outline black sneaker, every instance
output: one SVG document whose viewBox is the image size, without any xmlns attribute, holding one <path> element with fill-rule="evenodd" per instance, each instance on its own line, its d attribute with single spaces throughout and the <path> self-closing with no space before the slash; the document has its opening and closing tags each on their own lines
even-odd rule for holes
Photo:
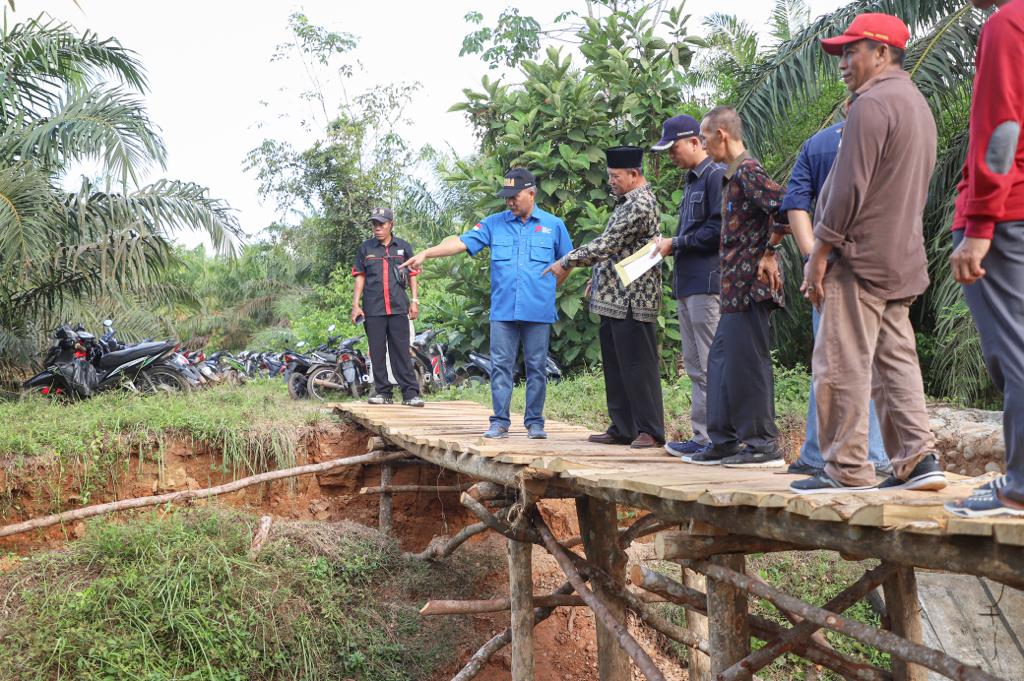
<svg viewBox="0 0 1024 681">
<path fill-rule="evenodd" d="M 946 487 L 948 483 L 944 472 L 939 464 L 937 456 L 932 452 L 923 457 L 910 473 L 906 479 L 901 479 L 893 475 L 888 478 L 879 485 L 879 489 L 888 491 L 903 490 L 937 491 Z"/>
<path fill-rule="evenodd" d="M 813 476 L 824 471 L 823 469 L 803 463 L 798 459 L 797 461 L 789 465 L 786 472 L 789 474 Z"/>
<path fill-rule="evenodd" d="M 811 494 L 876 491 L 878 488 L 877 484 L 862 486 L 847 486 L 833 479 L 823 471 L 802 480 L 792 482 L 789 487 L 791 491 L 800 494 Z"/>
<path fill-rule="evenodd" d="M 738 452 L 724 452 L 710 447 L 704 451 L 694 454 L 691 456 L 683 458 L 683 462 L 699 465 L 721 465 L 723 460 L 737 453 Z"/>
<path fill-rule="evenodd" d="M 748 446 L 740 450 L 737 454 L 727 457 L 722 460 L 722 466 L 730 468 L 780 468 L 786 465 L 784 460 L 777 448 L 770 451 L 762 451 L 756 450 Z"/>
</svg>

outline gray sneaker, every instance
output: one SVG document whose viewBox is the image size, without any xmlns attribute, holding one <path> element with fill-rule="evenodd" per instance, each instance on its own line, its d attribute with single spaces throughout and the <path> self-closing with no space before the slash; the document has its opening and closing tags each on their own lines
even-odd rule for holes
<svg viewBox="0 0 1024 681">
<path fill-rule="evenodd" d="M 539 423 L 535 423 L 528 426 L 528 437 L 531 439 L 547 439 L 547 434 Z"/>
<path fill-rule="evenodd" d="M 502 439 L 508 437 L 508 427 L 497 424 L 492 424 L 488 430 L 483 435 L 484 438 L 491 439 Z"/>
<path fill-rule="evenodd" d="M 375 395 L 367 399 L 368 404 L 377 405 L 393 404 L 393 397 L 389 395 L 385 396 L 379 395 Z"/>
<path fill-rule="evenodd" d="M 413 397 L 403 401 L 403 405 L 413 407 L 424 407 L 425 403 L 423 399 L 418 396 Z"/>
</svg>

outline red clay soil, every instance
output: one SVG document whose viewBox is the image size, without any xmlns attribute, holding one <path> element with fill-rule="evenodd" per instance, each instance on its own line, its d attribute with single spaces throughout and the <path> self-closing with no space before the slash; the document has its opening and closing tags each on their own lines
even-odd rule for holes
<svg viewBox="0 0 1024 681">
<path fill-rule="evenodd" d="M 361 487 L 380 485 L 380 466 L 349 467 L 336 472 L 261 485 L 216 498 L 216 503 L 227 504 L 250 512 L 295 520 L 352 521 L 373 527 L 377 525 L 378 496 L 357 494 Z M 217 452 L 194 449 L 192 443 L 171 439 L 165 445 L 161 467 L 151 460 L 133 458 L 126 473 L 92 494 L 88 504 L 220 484 L 238 476 L 220 471 Z M 587 608 L 560 608 L 535 630 L 537 681 L 582 681 L 596 678 L 596 645 L 594 617 Z M 405 552 L 420 552 L 436 535 L 451 535 L 476 520 L 460 505 L 457 493 L 411 493 L 394 495 L 393 506 L 394 532 Z M 15 479 L 9 469 L 4 483 L 17 509 L 0 520 L 2 525 L 53 512 L 53 480 L 60 480 L 64 511 L 83 505 L 74 497 L 75 481 L 51 464 L 41 463 L 20 468 Z M 365 453 L 367 433 L 356 428 L 326 423 L 305 434 L 297 455 L 298 465 Z M 84 534 L 87 526 L 80 522 L 0 539 L 0 551 L 21 554 L 57 547 Z M 455 662 L 432 677 L 430 681 L 448 681 L 481 645 L 509 624 L 509 615 L 501 613 L 471 617 L 473 635 L 463 641 Z M 400 466 L 395 472 L 392 484 L 455 485 L 469 480 L 432 466 Z M 542 512 L 556 536 L 567 537 L 579 534 L 573 501 L 551 500 L 543 502 Z M 537 594 L 553 590 L 565 580 L 554 559 L 540 548 L 534 548 L 534 576 Z M 501 567 L 483 578 L 474 597 L 487 598 L 508 595 L 507 572 Z M 511 678 L 508 648 L 496 654 L 476 678 L 480 681 L 506 681 Z M 505 540 L 492 532 L 475 536 L 470 542 L 493 555 L 505 555 Z M 677 670 L 677 665 L 664 657 L 647 631 L 630 627 L 664 670 Z M 684 670 L 667 677 L 671 679 L 686 679 Z"/>
</svg>

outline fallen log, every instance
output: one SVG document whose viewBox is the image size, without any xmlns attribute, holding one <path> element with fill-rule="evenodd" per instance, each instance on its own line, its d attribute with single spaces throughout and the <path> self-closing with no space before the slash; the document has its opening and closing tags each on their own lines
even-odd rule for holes
<svg viewBox="0 0 1024 681">
<path fill-rule="evenodd" d="M 212 497 L 237 491 L 255 485 L 303 475 L 318 473 L 345 466 L 392 461 L 406 456 L 405 452 L 392 452 L 384 453 L 379 451 L 362 455 L 273 471 L 243 478 L 221 485 L 203 489 L 181 491 L 104 503 L 33 519 L 0 527 L 0 538 L 36 529 L 111 513 L 165 504 L 177 503 Z"/>
<path fill-rule="evenodd" d="M 440 542 L 432 540 L 425 550 L 417 554 L 406 554 L 408 557 L 421 560 L 439 560 L 447 557 L 453 553 L 459 546 L 472 537 L 489 529 L 484 523 L 476 523 L 465 527 L 446 542 Z"/>
<path fill-rule="evenodd" d="M 538 512 L 534 511 L 532 523 L 547 549 L 555 558 L 571 585 L 593 612 L 595 619 L 602 623 L 614 636 L 616 640 L 644 676 L 650 681 L 665 681 L 665 677 L 657 667 L 650 656 L 629 633 L 624 624 L 616 620 L 606 604 L 589 589 L 565 549 L 557 542 Z"/>
</svg>

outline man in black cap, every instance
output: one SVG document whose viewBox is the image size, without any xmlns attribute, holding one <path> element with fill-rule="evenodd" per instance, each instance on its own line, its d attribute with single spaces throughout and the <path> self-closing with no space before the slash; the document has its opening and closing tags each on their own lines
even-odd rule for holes
<svg viewBox="0 0 1024 681">
<path fill-rule="evenodd" d="M 654 195 L 643 174 L 643 148 L 624 146 L 606 150 L 610 190 L 616 197 L 616 204 L 605 231 L 588 244 L 572 251 L 547 269 L 562 278 L 574 266 L 593 266 L 589 309 L 600 316 L 600 336 L 607 405 L 612 424 L 605 433 L 590 436 L 589 441 L 606 444 L 628 444 L 637 449 L 661 446 L 664 442 L 664 420 L 659 367 L 657 324 L 662 296 L 661 269 L 655 266 L 626 287 L 615 272 L 614 265 L 638 250 L 660 234 L 659 208 Z"/>
<path fill-rule="evenodd" d="M 546 366 L 551 324 L 557 321 L 556 289 L 565 277 L 541 277 L 542 270 L 572 249 L 572 242 L 564 223 L 561 219 L 535 206 L 536 179 L 527 169 L 513 168 L 505 175 L 502 188 L 497 195 L 505 199 L 508 210 L 488 216 L 459 238 L 450 238 L 410 259 L 403 267 L 416 269 L 428 258 L 448 256 L 463 252 L 474 255 L 485 248 L 490 247 L 491 273 L 490 348 L 492 359 L 491 389 L 493 413 L 490 427 L 483 436 L 487 438 L 504 438 L 508 435 L 514 369 L 521 344 L 526 372 L 526 406 L 524 424 L 531 439 L 545 439 L 543 410 L 546 396 Z"/>
<path fill-rule="evenodd" d="M 686 171 L 686 188 L 680 208 L 677 234 L 669 239 L 656 238 L 657 249 L 663 257 L 674 256 L 672 295 L 676 299 L 684 365 L 692 387 L 690 416 L 692 436 L 688 441 L 666 443 L 667 452 L 685 459 L 710 447 L 710 440 L 707 430 L 707 369 L 709 352 L 720 318 L 720 287 L 719 254 L 722 219 L 722 181 L 726 167 L 710 158 L 700 138 L 700 123 L 694 118 L 684 114 L 669 119 L 664 123 L 662 138 L 652 147 L 652 151 L 667 151 L 674 165 Z"/>
<path fill-rule="evenodd" d="M 404 406 L 424 407 L 413 367 L 410 349 L 410 320 L 418 316 L 418 286 L 416 278 L 418 270 L 399 268 L 415 255 L 409 243 L 393 235 L 394 214 L 391 209 L 382 207 L 373 210 L 369 220 L 373 226 L 373 237 L 363 242 L 358 249 L 352 273 L 355 278 L 355 286 L 351 316 L 353 323 L 364 316 L 376 394 L 367 401 L 373 404 L 392 404 L 392 387 L 388 375 L 386 356 L 390 358 L 392 371 L 402 392 Z M 408 286 L 413 290 L 411 302 L 405 290 Z"/>
</svg>

